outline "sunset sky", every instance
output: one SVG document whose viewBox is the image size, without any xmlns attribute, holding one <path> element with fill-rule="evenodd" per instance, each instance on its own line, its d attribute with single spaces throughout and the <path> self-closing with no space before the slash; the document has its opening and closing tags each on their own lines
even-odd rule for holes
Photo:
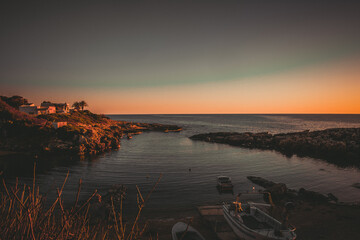
<svg viewBox="0 0 360 240">
<path fill-rule="evenodd" d="M 360 4 L 356 1 L 214 1 L 134 1 L 72 1 L 9 1 L 0 5 L 0 94 L 5 96 L 20 95 L 37 104 L 44 100 L 72 103 L 77 100 L 86 100 L 92 111 L 99 113 L 139 114 L 174 113 L 360 113 Z"/>
</svg>

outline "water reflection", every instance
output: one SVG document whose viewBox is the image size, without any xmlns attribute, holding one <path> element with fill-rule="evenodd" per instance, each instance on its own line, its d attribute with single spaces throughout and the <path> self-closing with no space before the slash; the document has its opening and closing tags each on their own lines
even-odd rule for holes
<svg viewBox="0 0 360 240">
<path fill-rule="evenodd" d="M 32 177 L 33 175 L 34 164 L 37 164 L 36 172 L 40 174 L 45 174 L 54 167 L 57 166 L 70 167 L 76 164 L 80 159 L 73 158 L 52 156 L 46 159 L 31 155 L 25 154 L 9 154 L 11 155 L 2 156 L 0 159 L 0 171 L 4 172 L 4 178 L 23 177 Z"/>
<path fill-rule="evenodd" d="M 203 116 L 192 121 L 189 116 L 168 118 L 164 116 L 160 118 L 146 116 L 150 122 L 159 122 L 182 125 L 184 122 L 185 130 L 180 133 L 166 133 L 150 132 L 135 136 L 130 140 L 122 140 L 121 149 L 88 159 L 71 159 L 67 157 L 58 156 L 50 158 L 36 159 L 32 157 L 16 156 L 3 156 L 0 163 L 8 182 L 13 181 L 13 177 L 20 176 L 24 182 L 32 183 L 33 162 L 37 162 L 37 182 L 40 186 L 40 190 L 45 194 L 49 200 L 56 197 L 55 188 L 61 186 L 68 171 L 71 171 L 63 192 L 65 203 L 70 205 L 75 199 L 79 178 L 83 179 L 83 187 L 80 197 L 83 200 L 90 196 L 96 188 L 102 194 L 106 194 L 113 184 L 125 184 L 128 190 L 126 202 L 130 209 L 136 209 L 136 186 L 137 184 L 145 195 L 152 187 L 162 172 L 163 177 L 158 187 L 151 197 L 148 208 L 161 212 L 171 209 L 181 210 L 192 208 L 198 205 L 215 204 L 225 201 L 231 201 L 234 197 L 232 193 L 220 194 L 216 189 L 216 177 L 220 175 L 230 176 L 234 185 L 233 193 L 252 191 L 254 185 L 245 178 L 250 175 L 262 177 L 275 182 L 282 182 L 295 189 L 302 187 L 327 194 L 331 192 L 342 201 L 355 201 L 360 199 L 360 190 L 350 186 L 356 182 L 360 182 L 360 170 L 352 168 L 340 168 L 320 160 L 309 158 L 300 158 L 296 156 L 285 156 L 273 151 L 254 150 L 246 149 L 219 144 L 192 141 L 187 137 L 199 132 L 208 132 L 213 130 L 232 131 L 250 131 L 249 126 L 260 131 L 271 128 L 279 131 L 292 127 L 277 120 L 256 116 L 240 119 L 230 115 L 228 122 L 225 116 L 214 118 Z M 231 126 L 225 128 L 217 125 L 222 121 Z M 204 125 L 199 131 L 198 124 Z"/>
</svg>

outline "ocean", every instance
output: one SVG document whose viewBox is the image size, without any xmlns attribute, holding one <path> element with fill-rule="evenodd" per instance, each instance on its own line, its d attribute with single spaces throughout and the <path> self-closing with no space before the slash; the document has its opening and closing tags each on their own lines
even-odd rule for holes
<svg viewBox="0 0 360 240">
<path fill-rule="evenodd" d="M 79 178 L 83 180 L 81 199 L 86 199 L 96 188 L 103 196 L 113 184 L 125 184 L 128 190 L 125 204 L 129 204 L 129 209 L 134 209 L 136 200 L 136 187 L 137 185 L 145 196 L 161 174 L 162 179 L 150 198 L 149 203 L 146 207 L 149 212 L 166 213 L 191 209 L 199 205 L 218 204 L 224 201 L 232 201 L 237 193 L 257 191 L 261 188 L 248 181 L 246 177 L 250 175 L 262 177 L 275 182 L 283 182 L 290 188 L 296 189 L 303 188 L 324 193 L 333 193 L 340 201 L 349 202 L 360 201 L 360 190 L 350 185 L 360 181 L 360 169 L 350 167 L 342 168 L 318 159 L 297 156 L 287 157 L 275 151 L 250 149 L 190 140 L 190 136 L 201 133 L 224 131 L 237 132 L 258 132 L 281 133 L 308 130 L 320 130 L 329 128 L 348 127 L 360 127 L 360 115 L 242 115 L 109 115 L 110 119 L 126 121 L 151 123 L 174 124 L 182 127 L 183 131 L 176 133 L 147 132 L 135 136 L 131 139 L 122 139 L 120 149 L 91 158 L 75 162 L 57 161 L 48 167 L 38 167 L 41 169 L 37 175 L 37 181 L 41 190 L 50 200 L 55 198 L 54 187 L 60 187 L 69 170 L 69 178 L 64 189 L 64 198 L 66 203 L 70 205 L 74 202 Z M 216 186 L 216 177 L 220 175 L 230 176 L 234 184 L 234 193 L 218 193 Z M 31 174 L 25 174 L 20 178 L 25 182 L 31 182 Z"/>
</svg>

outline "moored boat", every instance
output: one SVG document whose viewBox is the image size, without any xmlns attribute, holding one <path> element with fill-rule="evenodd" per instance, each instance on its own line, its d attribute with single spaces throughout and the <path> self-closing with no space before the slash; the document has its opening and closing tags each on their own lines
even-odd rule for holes
<svg viewBox="0 0 360 240">
<path fill-rule="evenodd" d="M 281 223 L 277 220 L 261 210 L 252 204 L 242 204 L 239 202 L 235 202 L 230 204 L 223 204 L 223 213 L 226 220 L 235 233 L 239 238 L 249 240 L 249 239 L 256 240 L 292 240 L 296 239 L 295 228 L 293 227 L 290 228 Z"/>
<path fill-rule="evenodd" d="M 188 224 L 187 224 L 183 222 L 179 222 L 175 224 L 172 229 L 172 239 L 175 240 L 205 240 L 205 238 L 195 229 Z"/>
<path fill-rule="evenodd" d="M 225 190 L 233 190 L 233 185 L 231 181 L 231 178 L 227 176 L 218 176 L 217 179 L 217 187 L 218 187 L 220 191 Z"/>
</svg>

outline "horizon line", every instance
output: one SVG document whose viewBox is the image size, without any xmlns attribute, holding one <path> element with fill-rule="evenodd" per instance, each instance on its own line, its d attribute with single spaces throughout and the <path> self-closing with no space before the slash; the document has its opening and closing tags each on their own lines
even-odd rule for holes
<svg viewBox="0 0 360 240">
<path fill-rule="evenodd" d="M 101 113 L 99 114 L 110 115 L 360 115 L 360 113 Z"/>
</svg>

